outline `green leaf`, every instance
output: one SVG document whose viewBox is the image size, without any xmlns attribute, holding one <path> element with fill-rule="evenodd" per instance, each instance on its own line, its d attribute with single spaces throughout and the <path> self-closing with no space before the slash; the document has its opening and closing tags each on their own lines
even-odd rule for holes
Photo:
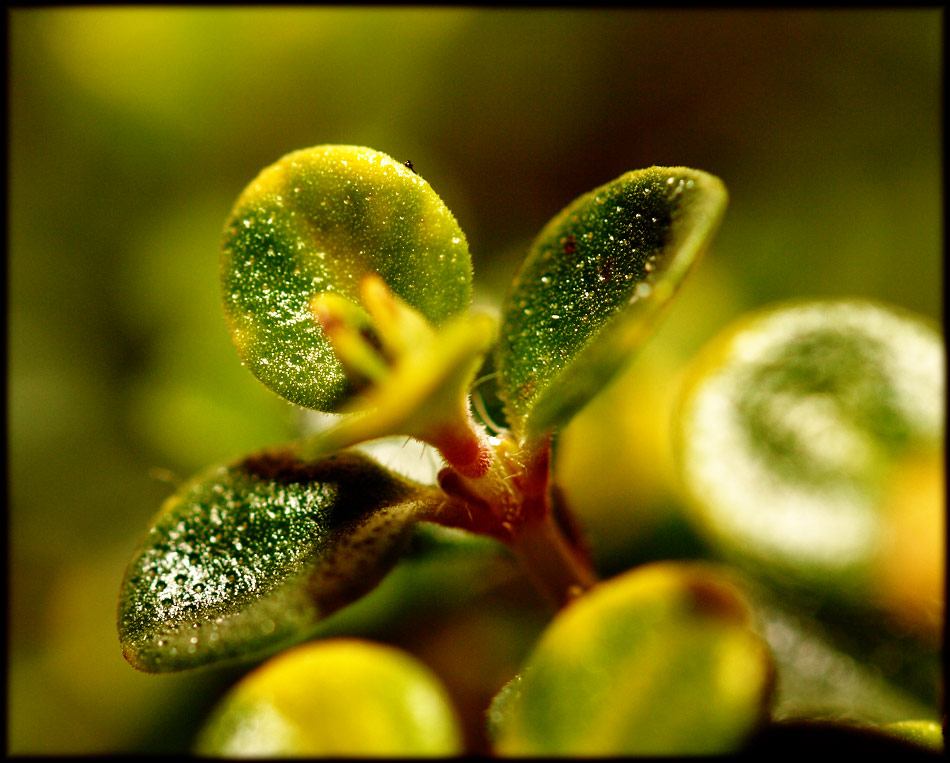
<svg viewBox="0 0 950 763">
<path fill-rule="evenodd" d="M 914 587 L 932 586 L 932 599 L 943 599 L 935 590 L 942 582 L 942 551 L 930 555 L 931 537 L 942 534 L 939 489 L 899 500 L 889 508 L 891 487 L 910 462 L 937 463 L 930 455 L 942 448 L 945 382 L 943 341 L 935 331 L 912 316 L 881 305 L 855 300 L 823 300 L 781 304 L 744 318 L 722 333 L 698 358 L 680 401 L 676 449 L 681 472 L 699 523 L 727 552 L 781 579 L 865 601 L 875 587 L 893 586 L 901 574 L 892 565 L 894 549 L 907 548 L 908 563 L 927 550 L 934 574 L 914 574 Z M 904 522 L 899 515 L 908 508 L 923 518 Z M 931 483 L 929 478 L 914 478 L 921 490 Z M 893 580 L 875 582 L 886 570 Z"/>
<path fill-rule="evenodd" d="M 546 225 L 535 240 L 505 300 L 496 363 L 501 373 L 500 390 L 512 428 L 533 440 L 566 421 L 584 406 L 629 360 L 633 351 L 646 339 L 659 312 L 666 305 L 718 226 L 728 195 L 718 178 L 693 169 L 655 167 L 627 174 L 576 199 Z"/>
<path fill-rule="evenodd" d="M 301 639 L 318 621 L 372 589 L 394 563 L 414 524 L 436 501 L 426 489 L 387 471 L 363 455 L 347 451 L 316 461 L 302 461 L 295 452 L 288 449 L 261 453 L 229 466 L 214 468 L 182 486 L 163 506 L 125 572 L 120 596 L 118 626 L 123 652 L 132 665 L 147 672 L 173 671 L 268 650 Z"/>
<path fill-rule="evenodd" d="M 465 237 L 451 213 L 428 184 L 408 167 L 379 152 L 355 146 L 320 146 L 291 153 L 260 173 L 239 197 L 225 227 L 221 263 L 221 277 L 225 310 L 233 338 L 243 362 L 268 388 L 297 405 L 328 412 L 337 411 L 354 390 L 310 308 L 314 297 L 327 291 L 358 303 L 358 285 L 365 274 L 378 273 L 394 292 L 436 326 L 468 307 L 471 293 L 471 264 Z"/>
<path fill-rule="evenodd" d="M 605 581 L 561 610 L 530 655 L 520 676 L 502 690 L 489 711 L 490 732 L 501 755 L 606 755 L 715 754 L 736 750 L 764 718 L 771 677 L 771 661 L 764 643 L 749 629 L 747 606 L 732 584 L 711 566 L 659 562 Z"/>
<path fill-rule="evenodd" d="M 427 341 L 421 342 L 395 364 L 385 378 L 354 401 L 355 408 L 334 427 L 315 436 L 311 442 L 315 452 L 330 452 L 376 438 L 402 433 L 441 447 L 449 434 L 468 434 L 468 391 L 475 373 L 495 337 L 495 323 L 488 315 L 470 314 L 449 322 Z M 451 453 L 443 451 L 447 458 Z"/>
<path fill-rule="evenodd" d="M 199 735 L 196 747 L 197 754 L 229 757 L 312 756 L 451 756 L 463 753 L 459 722 L 441 683 L 421 662 L 394 648 L 353 639 L 335 639 L 303 645 L 276 657 L 245 677 L 218 705 Z"/>
</svg>

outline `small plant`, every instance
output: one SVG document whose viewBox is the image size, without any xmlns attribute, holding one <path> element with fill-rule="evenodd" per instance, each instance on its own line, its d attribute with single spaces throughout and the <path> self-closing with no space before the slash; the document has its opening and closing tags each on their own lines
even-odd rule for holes
<svg viewBox="0 0 950 763">
<path fill-rule="evenodd" d="M 740 749 L 769 722 L 776 673 L 772 652 L 761 636 L 740 575 L 712 562 L 656 562 L 600 582 L 580 532 L 551 475 L 558 433 L 629 362 L 714 234 L 726 206 L 726 191 L 717 177 L 682 167 L 632 171 L 572 202 L 538 234 L 506 297 L 499 319 L 470 312 L 472 270 L 465 236 L 447 207 L 411 166 L 364 147 L 326 146 L 291 153 L 261 173 L 241 194 L 225 227 L 221 268 L 225 313 L 241 360 L 264 385 L 298 407 L 339 416 L 333 424 L 292 443 L 213 468 L 182 485 L 161 509 L 125 574 L 117 619 L 123 652 L 133 667 L 154 673 L 281 653 L 247 676 L 217 708 L 198 741 L 198 752 L 227 755 L 463 754 L 456 718 L 437 677 L 405 653 L 358 638 L 311 639 L 326 620 L 373 590 L 403 555 L 427 544 L 458 552 L 478 536 L 509 550 L 558 612 L 524 665 L 485 711 L 494 750 L 500 755 L 718 753 Z M 702 360 L 683 399 L 677 432 L 684 483 L 701 522 L 736 545 L 740 559 L 780 551 L 775 573 L 808 581 L 833 576 L 847 590 L 867 590 L 869 551 L 844 533 L 790 550 L 777 539 L 798 510 L 861 516 L 872 534 L 881 470 L 941 438 L 942 350 L 936 334 L 913 318 L 867 303 L 828 301 L 781 308 L 735 330 Z M 357 445 L 397 435 L 427 443 L 445 462 L 431 483 L 416 482 L 382 465 Z M 488 376 L 503 404 L 504 428 L 473 408 L 472 392 Z M 805 430 L 828 426 L 840 435 L 840 449 L 824 454 Z M 927 597 L 901 604 L 926 619 Z M 921 739 L 940 734 L 925 723 Z"/>
</svg>

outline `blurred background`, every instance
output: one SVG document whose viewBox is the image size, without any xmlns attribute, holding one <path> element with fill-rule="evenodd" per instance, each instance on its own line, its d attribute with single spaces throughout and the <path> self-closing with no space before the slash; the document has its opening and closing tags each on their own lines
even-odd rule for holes
<svg viewBox="0 0 950 763">
<path fill-rule="evenodd" d="M 236 196 L 258 171 L 291 150 L 324 143 L 363 144 L 411 162 L 454 212 L 471 244 L 478 305 L 497 305 L 533 234 L 572 198 L 629 170 L 654 165 L 688 165 L 720 175 L 732 196 L 721 231 L 654 339 L 627 374 L 565 433 L 560 465 L 564 490 L 588 525 L 595 553 L 609 572 L 649 558 L 703 553 L 701 540 L 671 530 L 679 516 L 665 442 L 671 384 L 691 355 L 728 322 L 751 308 L 793 296 L 857 295 L 888 301 L 938 322 L 942 308 L 942 18 L 940 10 L 730 11 L 398 9 L 114 8 L 9 9 L 8 275 L 9 279 L 8 752 L 26 754 L 185 751 L 214 699 L 238 674 L 228 669 L 156 677 L 138 673 L 122 659 L 115 628 L 116 599 L 124 567 L 162 499 L 194 471 L 294 436 L 301 417 L 243 370 L 228 336 L 218 296 L 217 253 L 221 228 Z M 459 617 L 435 619 L 401 640 L 449 678 L 460 704 L 496 690 L 532 639 L 514 611 L 490 602 Z M 477 649 L 493 653 L 490 665 L 464 657 Z"/>
</svg>

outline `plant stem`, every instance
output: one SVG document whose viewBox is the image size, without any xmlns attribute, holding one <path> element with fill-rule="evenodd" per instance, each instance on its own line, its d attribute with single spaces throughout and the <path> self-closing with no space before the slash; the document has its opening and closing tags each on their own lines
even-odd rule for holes
<svg viewBox="0 0 950 763">
<path fill-rule="evenodd" d="M 591 587 L 598 581 L 594 572 L 581 561 L 567 542 L 549 512 L 540 519 L 520 525 L 509 543 L 510 547 L 536 585 L 560 608 Z"/>
</svg>

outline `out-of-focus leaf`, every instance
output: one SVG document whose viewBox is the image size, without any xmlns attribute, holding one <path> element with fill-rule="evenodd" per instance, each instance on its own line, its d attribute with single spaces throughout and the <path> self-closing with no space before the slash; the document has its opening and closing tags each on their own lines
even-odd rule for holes
<svg viewBox="0 0 950 763">
<path fill-rule="evenodd" d="M 880 617 L 865 618 L 863 623 L 853 623 L 850 633 L 861 633 L 870 646 L 862 652 L 846 651 L 826 624 L 806 613 L 808 608 L 788 598 L 787 591 L 776 592 L 745 578 L 744 584 L 755 614 L 755 620 L 772 653 L 776 676 L 771 713 L 772 721 L 815 719 L 833 720 L 862 725 L 878 725 L 906 718 L 924 718 L 937 716 L 939 660 L 908 643 L 888 642 L 880 637 Z M 918 673 L 927 675 L 933 690 L 921 692 L 922 687 L 915 685 Z"/>
<path fill-rule="evenodd" d="M 741 320 L 713 342 L 698 359 L 682 397 L 675 443 L 682 476 L 700 525 L 735 558 L 755 564 L 783 581 L 862 600 L 878 598 L 878 567 L 892 561 L 895 547 L 929 545 L 933 537 L 943 537 L 939 506 L 923 511 L 931 526 L 897 520 L 885 505 L 940 501 L 941 490 L 927 488 L 918 495 L 888 500 L 907 462 L 929 463 L 942 447 L 945 379 L 943 342 L 937 333 L 913 316 L 880 305 L 854 300 L 828 300 L 782 304 Z M 942 570 L 941 549 L 926 562 Z M 921 579 L 940 581 L 941 573 L 914 576 L 916 587 Z M 938 586 L 923 594 L 940 606 Z M 912 533 L 899 544 L 894 533 Z"/>
<path fill-rule="evenodd" d="M 421 662 L 391 647 L 353 639 L 334 639 L 303 645 L 272 659 L 244 678 L 218 705 L 199 736 L 195 749 L 198 754 L 232 757 L 282 756 L 287 757 L 338 755 L 368 757 L 397 756 L 449 756 L 463 753 L 458 720 L 441 683 Z"/>
<path fill-rule="evenodd" d="M 655 167 L 627 174 L 576 199 L 547 224 L 535 240 L 505 300 L 496 363 L 501 373 L 500 389 L 512 427 L 532 439 L 565 422 L 590 400 L 630 358 L 646 337 L 662 307 L 666 305 L 716 229 L 726 204 L 727 194 L 719 179 L 695 169 Z"/>
<path fill-rule="evenodd" d="M 313 624 L 372 589 L 392 566 L 412 527 L 434 501 L 426 489 L 393 474 L 361 454 L 346 451 L 317 461 L 302 461 L 292 449 L 256 454 L 230 466 L 214 468 L 182 486 L 163 506 L 125 572 L 117 619 L 123 652 L 133 666 L 149 672 L 179 670 L 275 648 L 306 636 Z"/>
<path fill-rule="evenodd" d="M 898 738 L 906 740 L 931 750 L 940 751 L 944 750 L 944 739 L 943 730 L 940 723 L 934 721 L 908 720 L 887 724 L 881 727 L 881 731 Z"/>
<path fill-rule="evenodd" d="M 503 689 L 489 711 L 489 725 L 498 753 L 505 755 L 582 755 L 715 754 L 737 749 L 765 716 L 772 664 L 766 646 L 750 629 L 745 601 L 728 580 L 711 565 L 657 563 L 635 570 L 603 583 L 564 608 L 546 630 L 518 678 Z"/>
<path fill-rule="evenodd" d="M 330 291 L 357 303 L 359 283 L 364 275 L 377 272 L 394 292 L 436 326 L 468 307 L 471 293 L 471 263 L 465 238 L 453 216 L 430 186 L 408 167 L 379 152 L 356 146 L 320 146 L 291 153 L 261 172 L 240 196 L 226 224 L 222 252 L 221 273 L 225 310 L 233 338 L 244 363 L 268 388 L 294 403 L 315 410 L 336 411 L 354 390 L 311 310 L 313 297 Z"/>
</svg>

